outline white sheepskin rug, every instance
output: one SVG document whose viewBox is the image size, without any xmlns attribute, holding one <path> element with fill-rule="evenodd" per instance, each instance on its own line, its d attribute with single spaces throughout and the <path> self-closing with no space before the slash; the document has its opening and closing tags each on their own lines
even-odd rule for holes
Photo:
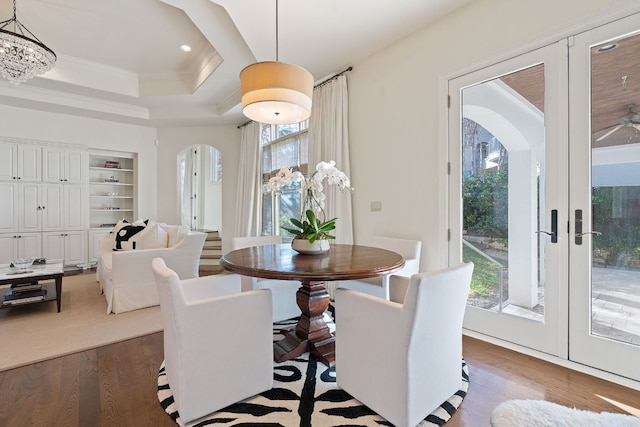
<svg viewBox="0 0 640 427">
<path fill-rule="evenodd" d="M 562 406 L 551 402 L 536 400 L 510 400 L 502 403 L 495 408 L 491 415 L 491 427 L 640 427 L 640 418 L 628 415 L 604 412 L 598 413 Z"/>
</svg>

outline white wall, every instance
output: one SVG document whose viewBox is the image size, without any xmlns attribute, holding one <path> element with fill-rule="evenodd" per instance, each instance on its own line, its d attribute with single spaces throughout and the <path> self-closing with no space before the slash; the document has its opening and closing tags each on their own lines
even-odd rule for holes
<svg viewBox="0 0 640 427">
<path fill-rule="evenodd" d="M 213 146 L 221 152 L 223 160 L 222 199 L 222 234 L 232 235 L 235 228 L 235 212 L 237 188 L 237 167 L 239 160 L 240 130 L 235 126 L 222 126 L 177 128 L 158 129 L 158 175 L 156 180 L 158 191 L 158 212 L 160 220 L 173 224 L 178 222 L 177 177 L 177 154 L 185 148 L 195 144 L 204 144 Z M 227 242 L 223 238 L 223 252 L 227 251 Z"/>
<path fill-rule="evenodd" d="M 39 111 L 0 105 L 0 136 L 63 143 L 84 145 L 89 148 L 138 153 L 137 173 L 138 177 L 138 217 L 153 218 L 157 216 L 157 205 L 155 175 L 156 177 L 156 148 L 154 144 L 157 129 L 139 126 L 112 122 L 63 114 Z"/>
<path fill-rule="evenodd" d="M 522 50 L 524 46 L 537 47 L 541 40 L 560 39 L 570 29 L 585 27 L 584 22 L 607 19 L 620 13 L 616 9 L 639 3 L 633 0 L 538 0 L 534 1 L 478 0 L 407 38 L 354 65 L 354 70 L 348 74 L 351 158 L 351 178 L 353 186 L 354 232 L 356 243 L 368 243 L 371 236 L 378 234 L 423 240 L 422 270 L 430 270 L 446 265 L 446 176 L 444 162 L 447 144 L 444 82 L 489 61 Z M 174 223 L 178 221 L 176 155 L 182 149 L 193 144 L 209 144 L 221 151 L 224 159 L 223 196 L 223 231 L 232 232 L 235 226 L 235 202 L 240 131 L 234 126 L 157 129 L 0 105 L 0 135 L 12 137 L 81 144 L 89 147 L 138 153 L 139 193 L 139 216 Z M 371 201 L 382 201 L 382 212 L 370 212 Z M 153 145 L 157 136 L 159 146 Z"/>
<path fill-rule="evenodd" d="M 568 31 L 584 26 L 585 21 L 601 21 L 620 14 L 620 7 L 631 5 L 634 1 L 570 0 L 539 0 L 533 1 L 479 0 L 353 66 L 354 70 L 347 75 L 349 90 L 351 177 L 353 187 L 354 233 L 355 243 L 368 243 L 372 235 L 384 235 L 419 239 L 423 241 L 421 270 L 431 270 L 445 266 L 447 262 L 446 239 L 446 129 L 445 84 L 448 79 L 487 63 L 492 58 L 501 58 L 525 47 L 538 47 L 542 40 L 559 39 Z M 382 212 L 370 212 L 371 201 L 382 201 Z"/>
</svg>

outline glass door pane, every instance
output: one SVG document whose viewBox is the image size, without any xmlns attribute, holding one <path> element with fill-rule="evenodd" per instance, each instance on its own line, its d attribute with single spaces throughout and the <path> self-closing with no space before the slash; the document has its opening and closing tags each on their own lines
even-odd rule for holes
<svg viewBox="0 0 640 427">
<path fill-rule="evenodd" d="M 555 78 L 566 65 L 566 45 L 554 44 L 450 81 L 451 107 L 451 140 L 450 149 L 451 163 L 450 212 L 462 214 L 451 216 L 451 264 L 461 260 L 474 262 L 475 266 L 465 318 L 465 328 L 550 353 L 566 357 L 566 334 L 563 340 L 558 335 L 567 321 L 566 309 L 559 310 L 559 301 L 566 293 L 566 214 L 566 163 L 567 142 L 566 137 L 566 88 L 562 91 L 563 80 Z M 560 235 L 558 226 L 564 222 L 564 234 Z M 564 276 L 565 290 L 558 288 Z"/>
<path fill-rule="evenodd" d="M 640 73 L 637 68 L 640 63 L 640 34 L 605 42 L 591 48 L 592 92 L 591 96 L 592 148 L 592 229 L 599 232 L 593 239 L 592 250 L 591 313 L 592 321 L 591 332 L 597 335 L 640 346 L 640 109 Z"/>
<path fill-rule="evenodd" d="M 573 226 L 570 250 L 570 359 L 600 369 L 640 381 L 640 367 L 637 362 L 640 358 L 640 112 L 640 27 L 636 15 L 576 36 L 574 45 L 569 52 L 572 75 L 570 97 L 571 124 L 570 141 L 570 208 Z"/>
<path fill-rule="evenodd" d="M 545 181 L 544 101 L 544 64 L 539 64 L 463 89 L 462 94 L 462 184 L 463 206 L 463 260 L 474 262 L 475 266 L 469 301 L 470 305 L 498 312 L 503 312 L 540 321 L 544 320 L 544 251 L 549 239 L 543 234 L 538 233 L 540 216 L 544 221 L 545 207 L 544 191 Z"/>
</svg>

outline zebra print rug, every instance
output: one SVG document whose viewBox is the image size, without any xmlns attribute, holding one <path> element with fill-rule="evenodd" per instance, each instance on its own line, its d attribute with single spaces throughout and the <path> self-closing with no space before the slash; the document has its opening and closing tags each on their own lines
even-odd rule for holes
<svg viewBox="0 0 640 427">
<path fill-rule="evenodd" d="M 389 422 L 336 386 L 335 369 L 316 361 L 314 357 L 307 352 L 297 358 L 281 363 L 274 363 L 274 384 L 272 389 L 241 402 L 229 406 L 199 421 L 195 426 L 199 427 L 208 425 L 231 426 L 266 426 L 273 427 L 314 426 L 318 427 L 339 426 L 393 426 Z M 448 421 L 459 406 L 466 395 L 469 381 L 467 364 L 462 359 L 461 368 L 461 385 L 459 390 L 420 423 L 419 427 L 441 426 Z M 177 424 L 182 426 L 166 376 L 163 363 L 159 370 L 157 394 L 162 407 Z M 274 324 L 274 341 L 281 338 L 281 331 L 288 330 L 296 323 L 296 319 Z"/>
</svg>

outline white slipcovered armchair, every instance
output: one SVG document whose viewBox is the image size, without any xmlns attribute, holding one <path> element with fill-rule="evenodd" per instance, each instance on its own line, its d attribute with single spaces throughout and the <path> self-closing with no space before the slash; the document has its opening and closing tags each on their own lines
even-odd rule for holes
<svg viewBox="0 0 640 427">
<path fill-rule="evenodd" d="M 137 309 L 159 305 L 159 300 L 151 265 L 152 259 L 159 257 L 163 258 L 169 267 L 175 271 L 181 279 L 199 277 L 199 264 L 203 246 L 206 238 L 206 233 L 190 231 L 186 231 L 185 234 L 169 238 L 163 247 L 117 251 L 113 251 L 114 239 L 108 236 L 100 241 L 99 255 L 96 276 L 107 302 L 107 313 L 121 313 Z"/>
<path fill-rule="evenodd" d="M 184 280 L 180 280 L 175 272 L 167 267 L 161 257 L 151 261 L 159 296 L 163 322 L 165 370 L 169 385 L 182 423 L 186 424 L 223 408 L 272 388 L 273 382 L 273 337 L 271 319 L 271 295 L 269 290 L 241 292 L 240 276 L 233 274 L 222 274 Z"/>
<path fill-rule="evenodd" d="M 296 301 L 296 294 L 301 285 L 298 281 L 258 278 L 254 277 L 242 276 L 242 291 L 257 289 L 270 289 L 272 293 L 273 315 L 272 321 L 276 322 L 289 319 L 300 316 L 301 312 Z M 282 236 L 260 236 L 256 237 L 235 237 L 231 239 L 231 244 L 232 250 L 242 249 L 247 247 L 278 244 L 282 243 Z"/>
<path fill-rule="evenodd" d="M 422 241 L 416 240 L 376 236 L 373 240 L 370 246 L 376 247 L 392 251 L 400 254 L 405 259 L 405 264 L 403 268 L 391 274 L 384 275 L 366 279 L 340 281 L 338 287 L 350 289 L 362 292 L 388 300 L 390 299 L 390 282 L 390 276 L 396 276 L 409 277 L 419 272 Z"/>
<path fill-rule="evenodd" d="M 473 263 L 466 263 L 436 272 L 415 274 L 410 279 L 394 276 L 393 281 L 409 281 L 404 303 L 389 301 L 348 289 L 337 289 L 335 294 L 336 312 L 336 379 L 339 386 L 358 400 L 398 427 L 414 427 L 440 405 L 460 389 L 462 380 L 462 325 L 473 268 Z"/>
</svg>

